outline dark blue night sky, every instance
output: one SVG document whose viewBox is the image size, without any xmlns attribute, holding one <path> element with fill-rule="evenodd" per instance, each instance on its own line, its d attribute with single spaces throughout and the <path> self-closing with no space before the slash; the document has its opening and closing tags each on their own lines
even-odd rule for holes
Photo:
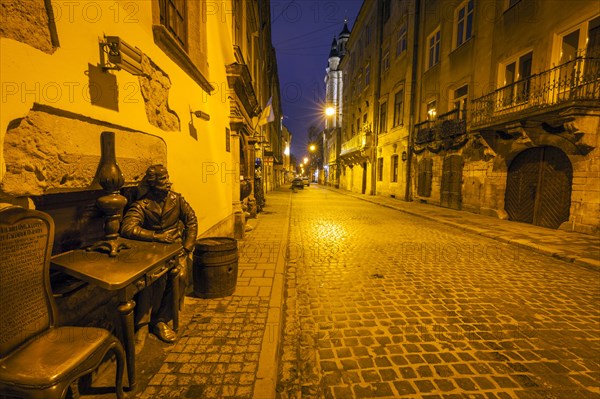
<svg viewBox="0 0 600 399">
<path fill-rule="evenodd" d="M 284 123 L 293 135 L 291 153 L 300 158 L 306 154 L 308 145 L 307 132 L 311 124 L 322 128 L 324 123 L 324 99 L 325 95 L 324 84 L 325 70 L 333 38 L 341 32 L 346 17 L 350 30 L 362 4 L 362 0 L 291 0 L 289 1 L 271 1 L 272 31 L 272 43 L 276 49 L 283 107 Z"/>
</svg>

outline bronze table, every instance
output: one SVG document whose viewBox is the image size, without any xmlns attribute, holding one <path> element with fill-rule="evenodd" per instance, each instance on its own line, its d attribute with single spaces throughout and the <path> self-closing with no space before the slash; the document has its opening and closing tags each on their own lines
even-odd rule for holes
<svg viewBox="0 0 600 399">
<path fill-rule="evenodd" d="M 74 250 L 57 255 L 51 258 L 51 263 L 54 268 L 81 280 L 110 291 L 117 291 L 119 300 L 118 310 L 121 321 L 123 342 L 126 354 L 128 376 L 130 388 L 134 392 L 136 383 L 135 361 L 134 324 L 133 311 L 135 307 L 134 295 L 144 289 L 166 273 L 169 273 L 169 279 L 173 293 L 173 329 L 177 330 L 179 326 L 179 276 L 180 272 L 177 258 L 182 249 L 181 243 L 168 244 L 131 240 L 120 238 L 118 239 L 131 248 L 122 250 L 117 256 L 111 257 L 107 254 L 93 251 L 79 250 Z"/>
</svg>

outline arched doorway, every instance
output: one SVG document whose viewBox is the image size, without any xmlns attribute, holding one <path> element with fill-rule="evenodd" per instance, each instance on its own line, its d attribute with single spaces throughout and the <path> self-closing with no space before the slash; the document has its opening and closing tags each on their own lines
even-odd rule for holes
<svg viewBox="0 0 600 399">
<path fill-rule="evenodd" d="M 511 220 L 529 223 L 540 226 L 557 229 L 563 222 L 568 221 L 571 201 L 572 171 L 572 165 L 565 153 L 556 147 L 547 146 L 528 149 L 519 154 L 511 163 L 508 170 L 507 185 L 505 196 L 505 208 Z"/>
</svg>

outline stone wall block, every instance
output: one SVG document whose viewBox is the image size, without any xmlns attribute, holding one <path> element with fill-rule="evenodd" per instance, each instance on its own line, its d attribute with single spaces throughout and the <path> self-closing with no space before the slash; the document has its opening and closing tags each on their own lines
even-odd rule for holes
<svg viewBox="0 0 600 399">
<path fill-rule="evenodd" d="M 140 181 L 149 165 L 156 163 L 166 164 L 166 145 L 161 138 L 140 132 L 132 131 L 85 117 L 35 105 L 25 118 L 13 122 L 7 131 L 4 140 L 4 159 L 6 170 L 0 185 L 0 192 L 13 196 L 32 196 L 69 191 L 78 191 L 101 188 L 94 180 L 100 159 L 100 134 L 104 131 L 114 131 L 116 135 L 116 148 L 117 160 L 125 177 L 126 184 L 131 185 Z"/>
<path fill-rule="evenodd" d="M 56 35 L 54 24 L 50 22 L 54 17 L 48 15 L 44 0 L 21 0 L 19 1 L 4 1 L 0 2 L 0 14 L 2 21 L 0 24 L 0 37 L 12 39 L 29 45 L 48 54 L 52 54 L 56 48 L 55 43 L 53 43 L 53 35 Z M 54 41 L 57 41 L 56 36 Z"/>
</svg>

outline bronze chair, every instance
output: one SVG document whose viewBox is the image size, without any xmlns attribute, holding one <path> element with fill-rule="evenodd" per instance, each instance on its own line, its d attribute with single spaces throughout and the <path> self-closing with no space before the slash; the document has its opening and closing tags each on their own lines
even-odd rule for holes
<svg viewBox="0 0 600 399">
<path fill-rule="evenodd" d="M 0 209 L 0 397 L 36 398 L 64 398 L 71 387 L 71 393 L 77 396 L 77 382 L 79 378 L 92 372 L 99 366 L 107 354 L 112 351 L 116 357 L 116 396 L 123 399 L 123 374 L 125 359 L 123 347 L 116 337 L 106 330 L 92 327 L 56 327 L 56 310 L 49 279 L 49 264 L 54 234 L 54 224 L 50 216 L 42 212 L 13 207 Z"/>
</svg>

